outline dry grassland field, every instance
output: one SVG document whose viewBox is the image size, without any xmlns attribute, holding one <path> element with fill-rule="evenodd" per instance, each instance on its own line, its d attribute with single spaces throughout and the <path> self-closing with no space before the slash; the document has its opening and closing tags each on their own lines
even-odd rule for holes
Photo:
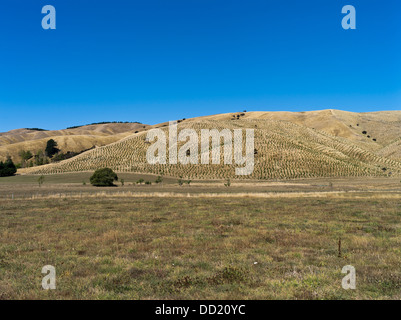
<svg viewBox="0 0 401 320">
<path fill-rule="evenodd" d="M 300 319 L 305 304 L 305 316 L 350 315 L 341 307 L 333 307 L 333 302 L 362 301 L 386 314 L 387 306 L 377 306 L 371 302 L 401 299 L 401 0 L 280 0 L 171 0 L 1 1 L 0 16 L 0 300 L 16 318 L 19 311 L 52 316 L 78 317 L 83 312 L 69 306 L 73 300 L 87 306 L 91 318 L 101 317 L 117 318 L 119 313 L 134 319 L 268 319 L 277 312 L 284 319 L 289 311 Z M 331 304 L 323 313 L 310 306 L 310 300 Z M 52 304 L 57 304 L 57 314 L 48 311 Z M 369 311 L 359 305 L 354 312 Z M 30 304 L 16 309 L 15 304 Z"/>
<path fill-rule="evenodd" d="M 90 185 L 89 178 L 93 172 L 81 172 L 45 176 L 44 185 L 38 186 L 38 175 L 20 175 L 0 179 L 0 299 L 401 299 L 401 183 L 398 177 L 319 178 L 283 180 L 232 180 L 230 186 L 225 186 L 226 180 L 193 180 L 190 184 L 178 185 L 177 178 L 165 176 L 162 184 L 155 184 L 156 176 L 130 173 L 117 173 L 124 181 L 124 187 L 119 181 L 116 187 L 97 188 Z M 42 290 L 42 269 L 45 265 L 55 266 L 57 271 L 57 290 Z M 342 280 L 346 275 L 341 272 L 345 265 L 352 265 L 356 271 L 356 290 L 342 289 Z M 141 178 L 154 182 L 150 185 L 134 183 Z"/>
</svg>

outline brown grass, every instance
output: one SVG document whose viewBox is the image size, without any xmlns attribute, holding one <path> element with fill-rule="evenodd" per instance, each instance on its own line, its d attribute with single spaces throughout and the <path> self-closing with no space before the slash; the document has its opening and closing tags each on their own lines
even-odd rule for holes
<svg viewBox="0 0 401 320">
<path fill-rule="evenodd" d="M 0 218 L 0 297 L 6 299 L 316 299 L 401 299 L 400 254 L 401 236 L 399 231 L 401 208 L 398 200 L 366 199 L 362 200 L 326 198 L 221 198 L 121 197 L 117 198 L 92 197 L 80 199 L 69 198 L 26 200 L 0 200 L 1 213 Z M 41 268 L 46 264 L 55 265 L 57 274 L 57 289 L 52 291 L 41 290 Z M 341 268 L 349 263 L 357 269 L 357 290 L 348 291 L 341 288 Z M 342 240 L 342 256 L 338 257 L 337 245 L 339 236 Z"/>
</svg>

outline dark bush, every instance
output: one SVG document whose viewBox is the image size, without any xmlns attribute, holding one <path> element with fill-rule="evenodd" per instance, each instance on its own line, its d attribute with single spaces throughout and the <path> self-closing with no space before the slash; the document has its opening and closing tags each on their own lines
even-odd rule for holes
<svg viewBox="0 0 401 320">
<path fill-rule="evenodd" d="M 35 131 L 50 131 L 45 129 L 40 128 L 25 128 L 26 130 Z"/>
<path fill-rule="evenodd" d="M 3 163 L 4 162 L 0 162 L 0 177 L 12 176 L 17 172 L 17 168 L 9 156 L 6 161 Z"/>
<path fill-rule="evenodd" d="M 90 183 L 94 186 L 114 186 L 114 181 L 118 181 L 118 177 L 116 173 L 115 173 L 109 168 L 103 168 L 95 171 L 93 175 L 90 178 Z"/>
<path fill-rule="evenodd" d="M 47 155 L 50 159 L 51 158 L 57 153 L 60 151 L 57 147 L 57 142 L 55 140 L 51 139 L 47 141 L 47 143 L 45 151 L 46 157 Z"/>
</svg>

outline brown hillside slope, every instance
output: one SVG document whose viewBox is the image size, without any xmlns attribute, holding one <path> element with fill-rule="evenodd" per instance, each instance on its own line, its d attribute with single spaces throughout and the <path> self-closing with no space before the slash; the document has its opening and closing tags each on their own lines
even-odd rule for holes
<svg viewBox="0 0 401 320">
<path fill-rule="evenodd" d="M 151 173 L 202 179 L 241 178 L 274 179 L 316 177 L 361 176 L 385 176 L 390 172 L 394 175 L 401 175 L 401 159 L 394 157 L 388 158 L 382 149 L 398 140 L 400 134 L 401 112 L 385 112 L 358 114 L 334 110 L 325 110 L 301 113 L 254 112 L 245 113 L 236 120 L 231 119 L 238 113 L 211 116 L 184 120 L 179 125 L 179 130 L 186 128 L 193 128 L 199 133 L 201 129 L 222 129 L 251 128 L 255 130 L 255 148 L 259 151 L 255 157 L 255 168 L 252 175 L 240 177 L 235 175 L 236 165 L 169 165 L 149 165 L 146 160 L 146 151 L 149 145 L 145 143 L 146 131 L 135 134 L 115 143 L 86 152 L 74 158 L 58 163 L 35 168 L 25 169 L 21 173 L 47 174 L 52 173 L 94 170 L 98 168 L 107 166 L 119 171 Z M 162 127 L 167 133 L 168 127 Z M 367 131 L 368 135 L 361 132 Z M 394 148 L 400 147 L 395 144 Z"/>
<path fill-rule="evenodd" d="M 21 150 L 30 150 L 33 154 L 39 150 L 43 150 L 46 146 L 46 142 L 50 139 L 54 139 L 58 144 L 58 148 L 63 152 L 71 151 L 78 152 L 88 149 L 94 146 L 103 146 L 119 140 L 137 131 L 143 131 L 150 126 L 136 123 L 109 123 L 105 124 L 99 124 L 83 126 L 78 128 L 60 130 L 42 131 L 23 129 L 12 130 L 8 132 L 0 133 L 0 161 L 5 159 L 9 154 L 15 162 L 19 162 L 20 158 L 19 154 Z"/>
<path fill-rule="evenodd" d="M 383 148 L 378 151 L 377 154 L 381 156 L 391 158 L 389 159 L 400 160 L 401 158 L 401 138 L 387 145 Z"/>
<path fill-rule="evenodd" d="M 385 111 L 365 113 L 356 113 L 332 109 L 328 110 L 301 112 L 249 112 L 243 113 L 241 112 L 215 115 L 189 119 L 186 121 L 215 120 L 230 120 L 234 116 L 243 114 L 239 119 L 250 120 L 262 119 L 271 120 L 280 120 L 287 121 L 310 128 L 323 131 L 332 135 L 337 136 L 364 143 L 370 140 L 376 139 L 376 147 L 379 148 L 401 137 L 401 111 Z M 366 135 L 361 134 L 363 131 L 367 131 Z M 369 134 L 370 138 L 366 138 Z"/>
</svg>

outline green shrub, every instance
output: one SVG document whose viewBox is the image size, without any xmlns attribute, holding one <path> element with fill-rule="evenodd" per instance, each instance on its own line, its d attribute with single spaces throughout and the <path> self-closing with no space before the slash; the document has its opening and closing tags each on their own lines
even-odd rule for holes
<svg viewBox="0 0 401 320">
<path fill-rule="evenodd" d="M 45 178 L 42 174 L 38 179 L 38 184 L 40 188 L 41 186 L 44 182 Z"/>
<path fill-rule="evenodd" d="M 90 183 L 94 186 L 114 186 L 114 181 L 118 181 L 118 177 L 116 173 L 112 170 L 109 168 L 103 168 L 95 171 L 93 175 L 90 178 Z"/>
<path fill-rule="evenodd" d="M 17 169 L 15 165 L 10 157 L 8 157 L 6 161 L 3 163 L 4 162 L 0 162 L 0 177 L 13 176 L 17 171 Z"/>
</svg>

